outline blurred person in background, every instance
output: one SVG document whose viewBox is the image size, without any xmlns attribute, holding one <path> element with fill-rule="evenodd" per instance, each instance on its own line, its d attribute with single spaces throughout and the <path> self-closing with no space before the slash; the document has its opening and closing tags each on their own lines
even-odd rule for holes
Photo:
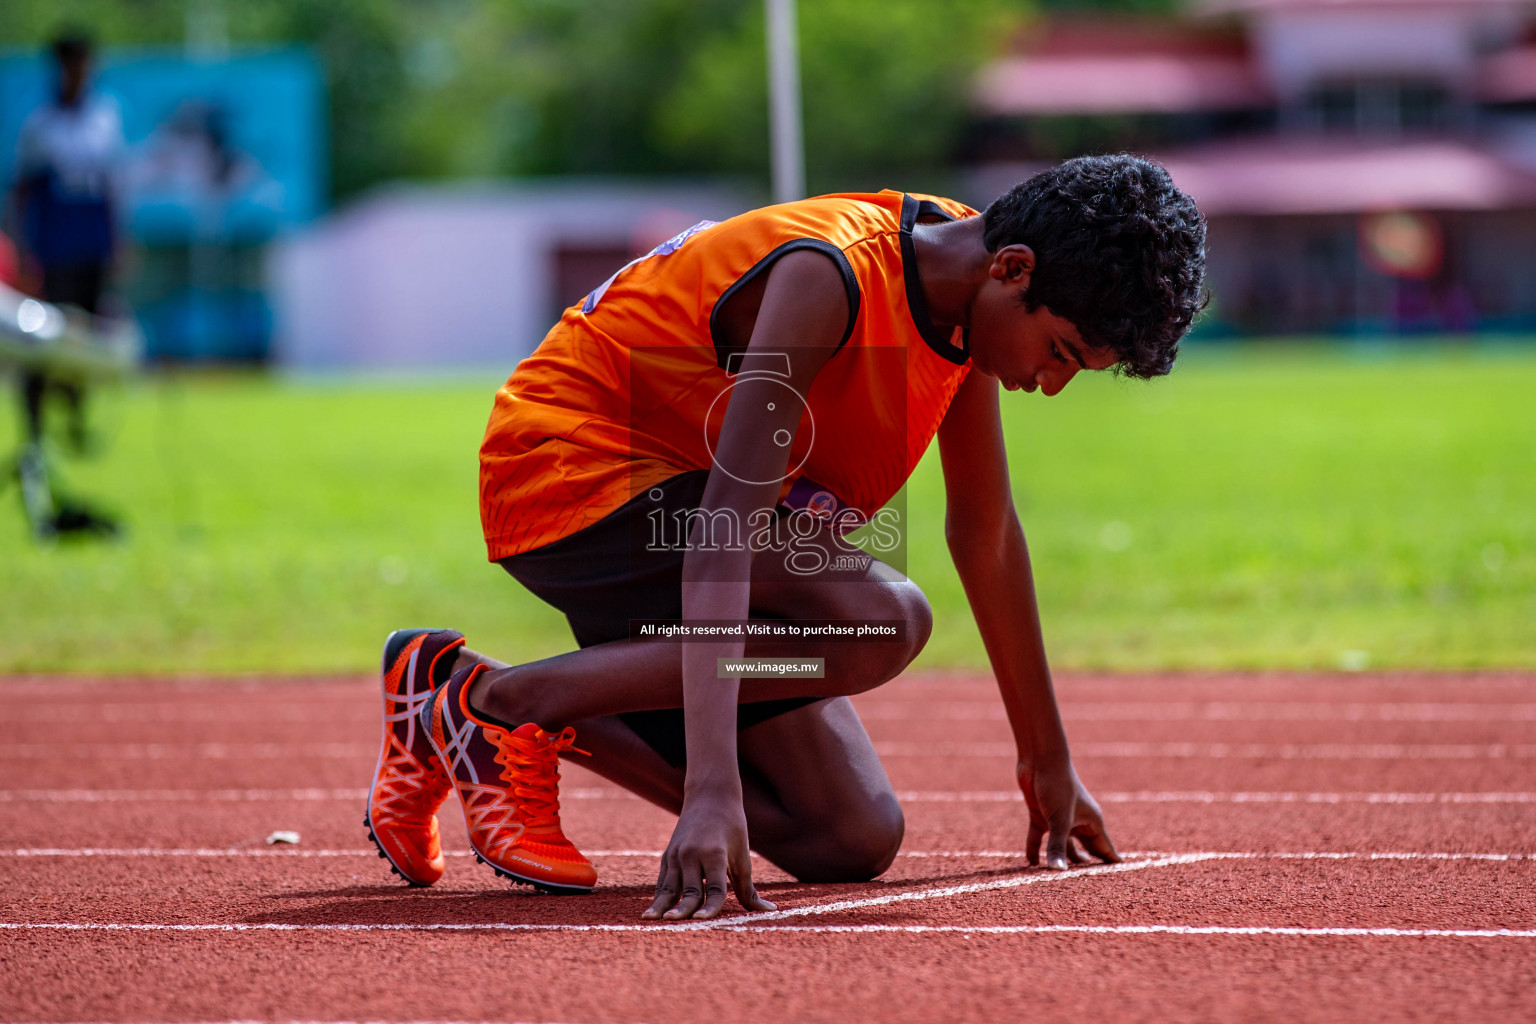
<svg viewBox="0 0 1536 1024">
<path fill-rule="evenodd" d="M 114 101 L 89 89 L 93 49 L 87 36 L 70 32 L 57 38 L 50 47 L 56 66 L 56 96 L 29 115 L 19 135 L 13 201 L 24 256 L 40 278 L 40 296 L 50 302 L 71 304 L 97 314 L 117 244 L 115 183 L 124 148 L 121 116 Z"/>
<path fill-rule="evenodd" d="M 46 301 L 72 306 L 97 315 L 118 242 L 115 189 L 125 146 L 120 113 L 114 101 L 89 89 L 93 47 L 86 35 L 70 32 L 59 35 L 50 46 L 56 72 L 54 97 L 27 117 L 18 139 L 11 210 L 21 257 L 21 283 Z M 62 399 L 69 409 L 69 438 L 76 449 L 86 447 L 82 389 L 77 382 L 51 379 L 44 369 L 28 369 L 19 375 L 25 432 L 34 477 L 45 478 L 41 453 L 45 399 L 50 393 Z M 109 527 L 109 522 L 81 509 L 69 511 L 61 507 L 45 526 L 47 530 Z"/>
</svg>

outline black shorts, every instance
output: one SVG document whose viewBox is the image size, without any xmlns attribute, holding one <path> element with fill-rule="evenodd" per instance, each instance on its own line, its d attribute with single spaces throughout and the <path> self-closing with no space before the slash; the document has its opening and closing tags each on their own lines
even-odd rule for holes
<svg viewBox="0 0 1536 1024">
<path fill-rule="evenodd" d="M 501 559 L 498 564 L 539 598 L 564 613 L 580 648 L 630 637 L 630 619 L 682 618 L 681 578 L 684 552 L 680 549 L 655 550 L 645 543 L 652 516 L 659 507 L 670 520 L 674 512 L 699 508 L 708 475 L 706 469 L 677 475 L 637 497 L 595 524 L 537 549 Z M 683 710 L 679 708 L 625 713 L 618 716 L 670 764 L 681 767 L 686 761 Z M 815 702 L 819 698 L 798 698 L 742 704 L 738 709 L 738 730 Z"/>
</svg>

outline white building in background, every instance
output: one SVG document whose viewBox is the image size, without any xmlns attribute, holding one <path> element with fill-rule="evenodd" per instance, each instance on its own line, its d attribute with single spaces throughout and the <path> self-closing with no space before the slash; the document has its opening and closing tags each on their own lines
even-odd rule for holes
<svg viewBox="0 0 1536 1024">
<path fill-rule="evenodd" d="M 722 220 L 751 206 L 746 197 L 717 186 L 657 185 L 564 181 L 538 184 L 411 186 L 388 187 L 274 246 L 268 267 L 275 322 L 274 358 L 279 365 L 306 370 L 374 368 L 432 369 L 477 366 L 504 368 L 506 372 L 534 348 L 565 309 L 631 259 L 701 219 Z"/>
</svg>

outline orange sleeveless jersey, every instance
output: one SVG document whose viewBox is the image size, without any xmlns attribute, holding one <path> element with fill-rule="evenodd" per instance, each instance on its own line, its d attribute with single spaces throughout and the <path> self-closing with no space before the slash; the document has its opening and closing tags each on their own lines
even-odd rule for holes
<svg viewBox="0 0 1536 1024">
<path fill-rule="evenodd" d="M 851 316 L 843 343 L 813 381 L 791 451 L 786 489 L 801 477 L 831 491 L 847 505 L 870 517 L 899 490 L 928 446 L 970 366 L 960 331 L 937 330 L 929 319 L 917 275 L 910 231 L 919 218 L 964 218 L 977 212 L 951 200 L 889 192 L 831 195 L 751 211 L 720 223 L 696 225 L 628 265 L 564 316 L 498 392 L 481 451 L 481 520 L 491 561 L 547 545 L 602 519 L 648 487 L 682 472 L 709 468 L 735 372 L 772 372 L 772 367 L 734 362 L 713 337 L 713 311 L 738 288 L 788 252 L 807 247 L 827 254 L 843 272 Z"/>
</svg>

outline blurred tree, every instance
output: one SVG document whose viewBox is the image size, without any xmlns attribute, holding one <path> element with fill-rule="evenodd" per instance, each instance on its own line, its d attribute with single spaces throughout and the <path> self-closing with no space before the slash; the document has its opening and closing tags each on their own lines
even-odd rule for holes
<svg viewBox="0 0 1536 1024">
<path fill-rule="evenodd" d="M 767 186 L 766 67 L 762 0 L 208 0 L 0 0 L 0 43 L 38 45 L 62 24 L 86 26 L 105 44 L 183 43 L 189 3 L 221 10 L 233 45 L 303 42 L 315 47 L 328 71 L 334 195 L 343 198 L 380 181 L 401 177 L 487 177 L 511 174 L 734 174 Z M 975 70 L 1004 46 L 1014 26 L 1039 8 L 1153 11 L 1171 7 L 1176 0 L 803 0 L 798 4 L 808 173 L 812 190 L 939 183 L 967 124 L 967 86 Z"/>
<path fill-rule="evenodd" d="M 413 98 L 404 104 L 417 174 L 735 174 L 767 186 L 766 64 L 762 0 L 465 0 L 431 26 L 418 25 L 407 64 L 415 76 Z M 798 5 L 810 186 L 818 190 L 891 184 L 893 175 L 909 171 L 938 175 L 965 125 L 966 89 L 970 76 L 1030 8 L 1029 0 L 819 0 Z"/>
<path fill-rule="evenodd" d="M 823 0 L 799 5 L 800 55 L 808 180 L 811 191 L 880 187 L 913 182 L 913 174 L 932 181 L 948 162 L 966 125 L 969 80 L 1030 8 L 1026 3 L 994 0 Z M 713 33 L 685 57 L 684 76 L 652 110 L 652 126 L 660 148 L 678 162 L 701 168 L 765 176 L 768 156 L 766 65 L 762 3 L 739 5 L 735 22 Z"/>
<path fill-rule="evenodd" d="M 180 41 L 185 25 L 185 0 L 5 0 L 0 5 L 0 45 L 41 44 L 63 27 L 85 29 L 105 43 L 134 43 Z"/>
<path fill-rule="evenodd" d="M 405 66 L 405 49 L 409 35 L 402 5 L 390 0 L 324 0 L 318 3 L 287 0 L 238 0 L 238 5 L 250 4 L 245 13 L 249 20 L 239 26 L 244 38 L 268 41 L 301 41 L 316 47 L 325 68 L 331 137 L 331 174 L 333 195 L 346 196 L 380 181 L 400 177 L 411 170 L 409 148 L 397 110 L 409 87 Z"/>
<path fill-rule="evenodd" d="M 516 159 L 517 169 L 534 173 L 661 173 L 703 170 L 657 145 L 654 130 L 658 109 L 684 75 L 689 55 L 716 33 L 729 31 L 743 7 L 761 7 L 761 0 L 588 0 L 582 3 L 565 0 L 506 0 L 507 5 L 524 11 L 522 57 L 529 62 L 533 88 L 529 96 L 535 111 L 528 146 Z"/>
</svg>

